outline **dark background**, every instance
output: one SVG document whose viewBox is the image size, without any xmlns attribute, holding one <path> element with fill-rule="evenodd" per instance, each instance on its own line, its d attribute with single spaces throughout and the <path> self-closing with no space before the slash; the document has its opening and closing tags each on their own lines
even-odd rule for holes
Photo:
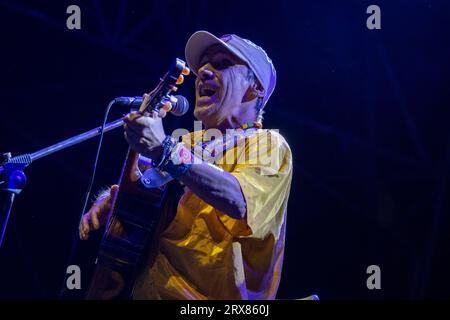
<svg viewBox="0 0 450 320">
<path fill-rule="evenodd" d="M 449 113 L 450 2 L 445 0 L 387 1 L 118 1 L 0 1 L 1 58 L 0 63 L 0 151 L 16 155 L 37 150 L 100 125 L 106 105 L 114 96 L 139 95 L 153 88 L 174 57 L 184 58 L 184 44 L 194 31 L 204 29 L 217 35 L 236 33 L 262 46 L 273 60 L 278 74 L 277 88 L 267 107 L 265 126 L 279 129 L 291 146 L 294 158 L 294 175 L 289 203 L 285 261 L 278 297 L 282 299 L 300 298 L 316 292 L 323 299 L 394 299 L 450 298 L 450 279 L 449 192 L 450 144 Z M 15 202 L 3 247 L 0 251 L 0 299 L 28 298 L 57 299 L 64 276 L 94 158 L 97 138 L 33 163 L 27 170 L 28 185 Z M 117 181 L 127 147 L 120 129 L 106 135 L 93 191 Z M 81 7 L 81 30 L 67 30 L 66 25 L 66 7 L 75 3 Z M 380 5 L 382 30 L 366 29 L 367 7 L 372 4 Z M 375 264 L 381 267 L 381 290 L 368 290 L 366 267 Z M 166 119 L 167 132 L 178 127 L 193 128 L 191 114 L 180 119 L 170 116 Z M 95 238 L 87 243 L 77 244 L 87 266 L 91 264 L 96 244 Z M 179 90 L 194 104 L 193 75 Z M 112 118 L 117 118 L 127 110 L 113 110 Z M 90 270 L 86 266 L 84 283 Z"/>
</svg>

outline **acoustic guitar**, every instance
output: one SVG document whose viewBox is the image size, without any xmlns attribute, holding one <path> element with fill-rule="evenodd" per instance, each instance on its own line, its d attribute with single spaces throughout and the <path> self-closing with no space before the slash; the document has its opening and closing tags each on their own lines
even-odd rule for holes
<svg viewBox="0 0 450 320">
<path fill-rule="evenodd" d="M 152 265 L 156 255 L 159 235 L 167 224 L 167 221 L 176 210 L 178 201 L 181 194 L 181 188 L 177 181 L 172 181 L 159 187 L 148 186 L 148 179 L 142 179 L 137 175 L 139 154 L 129 148 L 119 182 L 119 188 L 115 197 L 112 201 L 112 206 L 107 225 L 99 247 L 95 270 L 86 298 L 99 300 L 120 299 L 128 299 L 132 297 L 135 280 L 144 263 Z M 189 74 L 189 70 L 183 60 L 177 58 L 166 73 L 160 80 L 159 84 L 150 94 L 149 104 L 141 106 L 139 112 L 147 112 L 158 111 L 177 89 L 176 85 L 183 83 L 183 75 Z"/>
</svg>

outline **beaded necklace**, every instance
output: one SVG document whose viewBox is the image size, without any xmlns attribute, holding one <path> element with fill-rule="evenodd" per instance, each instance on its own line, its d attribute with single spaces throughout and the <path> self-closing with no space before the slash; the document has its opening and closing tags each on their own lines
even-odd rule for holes
<svg viewBox="0 0 450 320">
<path fill-rule="evenodd" d="M 240 138 L 245 138 L 257 132 L 262 127 L 255 123 L 244 123 L 241 128 L 234 130 L 233 134 L 224 135 L 222 139 L 216 139 L 204 142 L 201 140 L 194 146 L 193 151 L 196 156 L 200 156 L 203 160 L 209 162 L 216 157 L 218 151 L 221 151 L 221 154 L 224 155 L 226 151 L 237 145 Z"/>
</svg>

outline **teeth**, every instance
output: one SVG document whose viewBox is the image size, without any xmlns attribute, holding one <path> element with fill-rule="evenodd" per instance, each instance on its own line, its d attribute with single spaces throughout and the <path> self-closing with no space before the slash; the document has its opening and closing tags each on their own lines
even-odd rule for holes
<svg viewBox="0 0 450 320">
<path fill-rule="evenodd" d="M 203 86 L 200 90 L 200 96 L 206 96 L 211 97 L 213 94 L 214 96 L 215 90 L 207 86 Z"/>
</svg>

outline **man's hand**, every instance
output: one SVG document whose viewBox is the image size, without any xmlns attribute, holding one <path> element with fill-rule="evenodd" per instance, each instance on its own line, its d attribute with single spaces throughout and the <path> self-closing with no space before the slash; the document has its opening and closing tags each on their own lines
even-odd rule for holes
<svg viewBox="0 0 450 320">
<path fill-rule="evenodd" d="M 81 222 L 79 226 L 79 236 L 81 240 L 87 240 L 89 236 L 89 232 L 96 230 L 105 225 L 108 219 L 108 214 L 111 208 L 112 200 L 115 196 L 118 190 L 119 186 L 117 185 L 113 185 L 108 196 L 97 200 L 90 209 L 83 217 Z"/>
<path fill-rule="evenodd" d="M 157 115 L 156 111 L 152 114 L 136 112 L 132 112 L 123 118 L 124 122 L 125 138 L 133 150 L 149 158 L 155 159 L 159 157 L 161 153 L 161 145 L 166 136 L 161 119 L 166 115 L 166 111 L 170 110 L 171 106 L 169 101 Z M 143 105 L 148 103 L 149 95 L 144 95 Z"/>
</svg>

